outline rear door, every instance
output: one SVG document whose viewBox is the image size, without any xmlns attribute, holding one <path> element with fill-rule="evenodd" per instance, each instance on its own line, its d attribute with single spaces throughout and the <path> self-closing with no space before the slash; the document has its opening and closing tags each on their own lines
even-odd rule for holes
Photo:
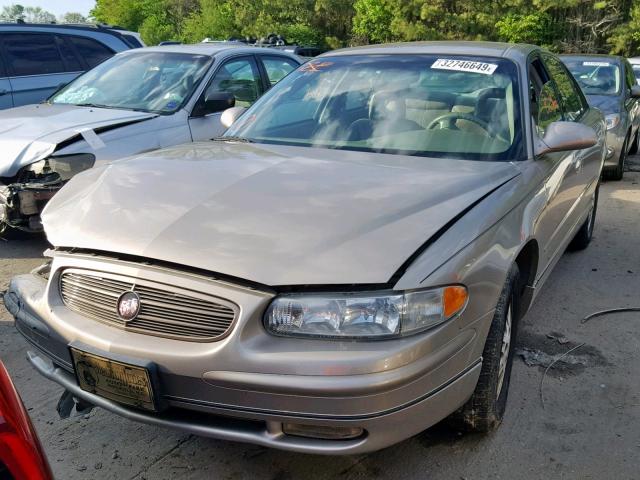
<svg viewBox="0 0 640 480">
<path fill-rule="evenodd" d="M 0 109 L 12 108 L 13 104 L 11 86 L 10 82 L 7 75 L 6 70 L 3 59 L 2 51 L 0 50 Z"/>
<path fill-rule="evenodd" d="M 13 32 L 0 35 L 0 42 L 4 51 L 9 77 L 13 92 L 13 101 L 15 106 L 38 103 L 44 100 L 49 96 L 61 85 L 67 83 L 76 77 L 79 72 L 70 72 L 67 67 L 55 35 L 47 33 Z"/>
</svg>

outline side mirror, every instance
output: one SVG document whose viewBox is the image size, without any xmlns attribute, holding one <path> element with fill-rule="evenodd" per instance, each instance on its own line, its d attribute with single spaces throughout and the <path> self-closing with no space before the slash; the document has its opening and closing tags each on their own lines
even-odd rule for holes
<svg viewBox="0 0 640 480">
<path fill-rule="evenodd" d="M 631 98 L 640 98 L 640 85 L 634 85 L 631 87 L 631 91 L 630 94 Z"/>
<path fill-rule="evenodd" d="M 592 128 L 579 123 L 562 121 L 558 121 L 548 124 L 543 139 L 538 139 L 535 146 L 535 156 L 541 156 L 549 153 L 575 150 L 579 150 L 591 147 L 597 144 L 598 140 L 596 133 Z"/>
<path fill-rule="evenodd" d="M 199 103 L 195 108 L 192 116 L 200 117 L 215 113 L 221 112 L 235 105 L 235 96 L 231 93 L 227 92 L 215 91 L 209 93 L 205 96 L 204 101 Z"/>
<path fill-rule="evenodd" d="M 232 124 L 236 122 L 239 117 L 247 110 L 247 108 L 238 106 L 239 107 L 234 107 L 226 109 L 222 114 L 220 119 L 222 124 L 225 128 L 229 128 Z"/>
</svg>

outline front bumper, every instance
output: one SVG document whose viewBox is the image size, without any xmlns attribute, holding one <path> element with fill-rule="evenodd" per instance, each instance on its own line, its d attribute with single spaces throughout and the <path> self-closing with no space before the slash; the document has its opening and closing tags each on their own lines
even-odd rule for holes
<svg viewBox="0 0 640 480">
<path fill-rule="evenodd" d="M 332 342 L 276 338 L 254 329 L 256 320 L 249 301 L 240 302 L 248 316 L 240 319 L 232 334 L 218 342 L 200 344 L 130 333 L 80 316 L 61 304 L 43 279 L 35 274 L 13 278 L 5 297 L 5 305 L 15 318 L 18 330 L 37 350 L 29 353 L 29 360 L 40 373 L 72 392 L 76 397 L 130 419 L 156 425 L 176 428 L 200 435 L 310 453 L 351 454 L 377 450 L 411 437 L 448 416 L 469 398 L 478 380 L 481 364 L 476 329 L 483 331 L 491 323 L 492 311 L 464 329 L 454 321 L 431 332 L 396 341 L 370 342 Z M 72 342 L 80 342 L 104 352 L 131 356 L 151 361 L 158 366 L 162 398 L 168 409 L 160 413 L 143 412 L 81 390 L 75 381 L 68 346 Z M 362 428 L 363 436 L 348 440 L 324 440 L 284 434 L 282 424 Z M 235 292 L 241 295 L 252 295 L 259 306 L 268 303 L 269 298 L 259 293 Z M 51 276 L 55 280 L 55 263 Z"/>
</svg>

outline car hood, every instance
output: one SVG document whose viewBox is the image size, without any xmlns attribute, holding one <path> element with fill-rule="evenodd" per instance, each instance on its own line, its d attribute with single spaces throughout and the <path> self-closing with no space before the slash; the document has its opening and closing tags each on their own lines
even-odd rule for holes
<svg viewBox="0 0 640 480">
<path fill-rule="evenodd" d="M 0 111 L 0 177 L 12 177 L 23 167 L 44 158 L 54 152 L 57 145 L 80 135 L 80 131 L 86 129 L 102 129 L 112 126 L 138 121 L 157 116 L 156 114 L 114 109 L 80 107 L 71 105 L 36 104 Z"/>
<path fill-rule="evenodd" d="M 56 195 L 44 211 L 43 220 L 49 241 L 56 247 L 73 247 L 144 257 L 202 269 L 267 285 L 385 284 L 415 251 L 468 207 L 520 173 L 515 163 L 481 162 L 427 158 L 310 148 L 215 142 L 183 145 L 149 153 L 89 170 L 77 176 Z"/>
<path fill-rule="evenodd" d="M 616 95 L 587 95 L 587 100 L 590 106 L 600 109 L 604 114 L 620 113 L 621 109 L 621 97 Z"/>
</svg>

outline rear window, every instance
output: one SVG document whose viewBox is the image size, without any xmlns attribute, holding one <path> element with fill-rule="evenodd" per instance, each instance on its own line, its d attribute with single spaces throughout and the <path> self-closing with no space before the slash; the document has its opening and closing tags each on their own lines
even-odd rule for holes
<svg viewBox="0 0 640 480">
<path fill-rule="evenodd" d="M 64 72 L 65 70 L 64 64 L 59 52 L 53 35 L 45 34 L 4 34 L 0 36 L 0 40 L 4 45 L 7 59 L 15 76 L 22 76 L 50 74 Z"/>
<path fill-rule="evenodd" d="M 81 57 L 83 58 L 90 68 L 92 68 L 114 55 L 113 51 L 97 41 L 88 38 L 78 37 L 69 37 L 70 42 L 74 45 Z"/>
</svg>

